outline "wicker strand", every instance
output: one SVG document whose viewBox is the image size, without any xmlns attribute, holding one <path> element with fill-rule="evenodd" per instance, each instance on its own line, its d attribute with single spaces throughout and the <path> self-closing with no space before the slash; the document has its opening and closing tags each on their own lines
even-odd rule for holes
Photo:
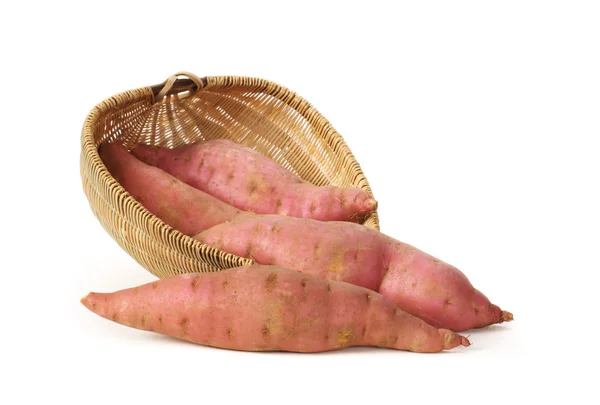
<svg viewBox="0 0 600 405">
<path fill-rule="evenodd" d="M 160 92 L 156 95 L 156 100 L 159 100 L 163 98 L 171 89 L 174 84 L 177 80 L 177 76 L 175 75 L 171 75 L 164 83 L 164 85 Z"/>
<path fill-rule="evenodd" d="M 173 75 L 177 77 L 179 76 L 183 76 L 187 77 L 194 82 L 198 89 L 202 89 L 203 87 L 203 82 L 199 77 L 192 73 L 184 71 L 181 71 L 176 73 Z"/>
<path fill-rule="evenodd" d="M 164 85 L 160 91 L 156 96 L 156 101 L 161 100 L 173 87 L 176 82 L 180 76 L 188 77 L 196 86 L 198 91 L 203 87 L 203 83 L 201 79 L 197 76 L 188 72 L 182 71 L 176 73 L 168 78 L 164 83 Z"/>
</svg>

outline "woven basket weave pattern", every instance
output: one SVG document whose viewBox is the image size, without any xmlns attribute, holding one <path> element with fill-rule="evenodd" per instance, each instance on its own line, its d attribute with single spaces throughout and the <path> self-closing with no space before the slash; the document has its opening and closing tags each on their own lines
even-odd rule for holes
<svg viewBox="0 0 600 405">
<path fill-rule="evenodd" d="M 368 183 L 357 162 L 343 139 L 323 116 L 304 99 L 279 85 L 262 79 L 241 77 L 223 76 L 202 78 L 202 89 L 187 92 L 170 94 L 155 101 L 156 88 L 146 87 L 121 93 L 102 102 L 92 110 L 85 121 L 82 133 L 81 175 L 83 188 L 93 212 L 104 228 L 136 261 L 153 274 L 161 278 L 181 273 L 215 271 L 237 266 L 253 264 L 252 260 L 228 254 L 201 243 L 176 231 L 149 212 L 114 180 L 101 161 L 97 148 L 101 143 L 119 140 L 128 148 L 139 143 L 150 145 L 173 147 L 212 139 L 225 138 L 254 149 L 315 185 L 334 185 L 340 187 L 358 187 L 373 195 Z M 380 229 L 376 211 L 364 219 L 363 225 Z"/>
</svg>

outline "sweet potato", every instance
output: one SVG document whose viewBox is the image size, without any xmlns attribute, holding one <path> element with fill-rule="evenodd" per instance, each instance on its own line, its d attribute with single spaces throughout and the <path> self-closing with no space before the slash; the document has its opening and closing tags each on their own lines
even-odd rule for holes
<svg viewBox="0 0 600 405">
<path fill-rule="evenodd" d="M 251 149 L 225 139 L 218 139 L 171 149 L 140 145 L 133 148 L 132 153 L 146 163 L 161 168 L 184 182 L 210 194 L 239 209 L 260 214 L 279 214 L 325 221 L 346 221 L 357 222 L 377 208 L 377 202 L 362 190 L 357 188 L 341 188 L 329 186 L 318 187 L 302 179 L 272 160 Z"/>
<path fill-rule="evenodd" d="M 148 210 L 169 225 L 183 233 L 190 236 L 200 231 L 234 218 L 239 215 L 241 211 L 203 192 L 180 181 L 176 178 L 157 168 L 143 163 L 130 154 L 123 145 L 117 142 L 101 144 L 99 152 L 100 157 L 111 174 L 122 186 Z"/>
<path fill-rule="evenodd" d="M 218 225 L 195 236 L 200 241 L 229 253 L 250 258 L 259 264 L 272 265 L 295 270 L 325 279 L 344 281 L 377 291 L 389 298 L 405 311 L 422 319 L 435 327 L 461 331 L 511 320 L 513 315 L 492 304 L 480 291 L 475 289 L 464 274 L 456 268 L 410 245 L 398 241 L 384 234 L 361 225 L 345 222 L 325 222 L 274 215 L 265 215 L 237 219 L 231 222 Z"/>
<path fill-rule="evenodd" d="M 326 222 L 275 215 L 255 215 L 238 210 L 210 195 L 180 181 L 162 170 L 139 161 L 120 144 L 112 143 L 101 146 L 100 154 L 109 171 L 124 188 L 151 212 L 179 231 L 191 236 L 205 230 L 196 237 L 203 242 L 230 253 L 251 258 L 261 264 L 271 264 L 315 275 L 324 278 L 344 281 L 375 290 L 389 297 L 404 310 L 423 319 L 434 326 L 460 331 L 513 319 L 511 314 L 501 310 L 475 289 L 464 275 L 455 268 L 413 247 L 366 227 L 346 222 Z"/>
<path fill-rule="evenodd" d="M 90 310 L 105 318 L 130 327 L 159 333 L 196 343 L 223 348 L 251 351 L 274 351 L 317 352 L 340 349 L 351 346 L 374 346 L 421 352 L 435 352 L 469 344 L 467 339 L 451 331 L 435 328 L 399 309 L 392 301 L 373 291 L 346 283 L 321 279 L 290 270 L 269 266 L 256 265 L 225 270 L 220 272 L 189 274 L 174 276 L 140 286 L 111 293 L 90 293 L 80 300 Z"/>
</svg>

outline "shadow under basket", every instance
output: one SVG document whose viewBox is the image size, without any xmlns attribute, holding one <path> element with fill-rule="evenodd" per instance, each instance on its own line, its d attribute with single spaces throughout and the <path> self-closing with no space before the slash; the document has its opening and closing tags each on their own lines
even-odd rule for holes
<svg viewBox="0 0 600 405">
<path fill-rule="evenodd" d="M 198 241 L 177 231 L 149 212 L 114 179 L 104 165 L 98 153 L 98 147 L 103 143 L 118 140 L 128 148 L 140 143 L 153 146 L 174 147 L 220 138 L 225 138 L 251 148 L 270 158 L 307 181 L 319 186 L 358 187 L 373 197 L 367 179 L 342 137 L 320 113 L 299 95 L 273 82 L 256 78 L 225 76 L 199 78 L 190 73 L 182 72 L 169 77 L 164 83 L 123 92 L 103 101 L 93 108 L 86 118 L 82 132 L 80 170 L 83 188 L 93 212 L 103 227 L 121 247 L 149 272 L 160 278 L 184 273 L 216 271 L 255 263 L 251 259 L 228 254 Z M 375 211 L 362 221 L 363 225 L 379 230 L 378 216 Z"/>
</svg>

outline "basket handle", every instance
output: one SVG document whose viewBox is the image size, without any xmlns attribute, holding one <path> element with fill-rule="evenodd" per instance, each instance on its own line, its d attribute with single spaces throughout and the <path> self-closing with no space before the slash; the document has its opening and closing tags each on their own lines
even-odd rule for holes
<svg viewBox="0 0 600 405">
<path fill-rule="evenodd" d="M 180 93 L 187 91 L 194 92 L 200 90 L 205 86 L 206 82 L 205 78 L 202 79 L 191 73 L 183 71 L 182 72 L 178 72 L 168 78 L 161 85 L 151 86 L 155 95 L 155 101 L 158 102 L 164 97 L 168 95 Z M 188 77 L 186 79 L 180 77 Z"/>
</svg>

